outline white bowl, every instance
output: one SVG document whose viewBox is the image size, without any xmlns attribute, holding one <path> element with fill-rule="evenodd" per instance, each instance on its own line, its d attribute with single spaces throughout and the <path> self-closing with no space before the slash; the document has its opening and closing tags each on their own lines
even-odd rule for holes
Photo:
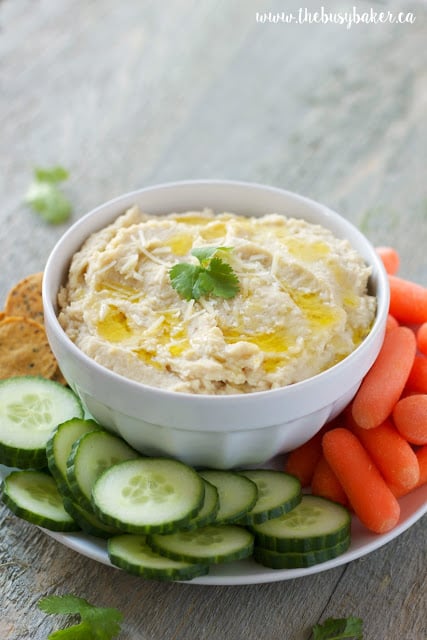
<svg viewBox="0 0 427 640">
<path fill-rule="evenodd" d="M 122 196 L 98 207 L 77 221 L 58 242 L 47 261 L 43 283 L 43 298 L 47 336 L 62 372 L 69 384 L 80 397 L 87 411 L 102 425 L 119 434 L 135 448 L 150 455 L 163 455 L 175 457 L 195 466 L 226 468 L 263 463 L 279 453 L 288 451 L 305 442 L 349 403 L 358 389 L 362 379 L 375 360 L 383 340 L 389 302 L 387 278 L 382 264 L 368 240 L 347 220 L 324 206 L 304 197 L 273 187 L 240 182 L 208 180 L 171 183 L 146 188 Z M 337 237 L 346 238 L 372 268 L 370 287 L 377 297 L 377 315 L 369 335 L 348 357 L 329 369 L 311 378 L 282 388 L 254 393 L 219 396 L 173 392 L 151 387 L 125 378 L 105 368 L 83 353 L 67 336 L 57 320 L 57 295 L 59 287 L 66 281 L 71 258 L 90 234 L 106 226 L 134 203 L 152 215 L 206 208 L 254 216 L 273 212 L 307 220 L 328 227 Z"/>
</svg>

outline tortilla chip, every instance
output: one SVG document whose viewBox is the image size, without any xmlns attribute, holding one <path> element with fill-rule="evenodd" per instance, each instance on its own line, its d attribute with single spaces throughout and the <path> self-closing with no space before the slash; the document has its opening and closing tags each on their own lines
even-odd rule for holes
<svg viewBox="0 0 427 640">
<path fill-rule="evenodd" d="M 25 317 L 7 316 L 0 321 L 0 380 L 14 376 L 35 375 L 50 378 L 54 375 L 57 368 L 56 360 L 50 348 L 44 328 L 40 323 Z"/>
<path fill-rule="evenodd" d="M 42 299 L 42 283 L 43 273 L 39 272 L 30 275 L 19 281 L 8 293 L 4 311 L 7 316 L 20 316 L 32 319 L 41 324 L 44 324 L 43 306 Z"/>
</svg>

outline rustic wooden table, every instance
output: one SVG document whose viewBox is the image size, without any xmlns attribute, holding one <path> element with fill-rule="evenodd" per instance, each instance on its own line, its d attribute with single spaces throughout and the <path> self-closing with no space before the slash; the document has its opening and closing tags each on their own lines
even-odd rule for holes
<svg viewBox="0 0 427 640">
<path fill-rule="evenodd" d="M 189 178 L 228 178 L 269 183 L 308 195 L 336 209 L 361 228 L 374 244 L 393 244 L 402 255 L 401 275 L 427 285 L 427 126 L 427 4 L 421 0 L 409 2 L 330 0 L 322 16 L 315 1 L 245 0 L 179 0 L 124 2 L 109 0 L 0 0 L 0 51 L 1 57 L 0 134 L 0 300 L 20 277 L 43 268 L 50 251 L 69 223 L 55 227 L 45 223 L 22 202 L 35 166 L 64 165 L 71 173 L 64 189 L 74 206 L 71 222 L 96 205 L 134 188 L 165 181 Z M 126 616 L 120 639 L 171 640 L 309 639 L 312 625 L 328 617 L 361 616 L 367 640 L 422 640 L 427 638 L 426 517 L 380 549 L 347 565 L 294 580 L 247 586 L 203 586 L 151 582 L 132 577 L 77 554 L 1 508 L 0 513 L 0 638 L 17 640 L 46 638 L 56 623 L 36 608 L 40 596 L 73 592 L 98 605 L 118 607 Z M 357 11 L 359 23 L 332 24 L 330 16 Z M 412 12 L 406 23 L 392 23 L 388 13 Z M 378 23 L 380 11 L 385 12 L 386 21 Z"/>
</svg>

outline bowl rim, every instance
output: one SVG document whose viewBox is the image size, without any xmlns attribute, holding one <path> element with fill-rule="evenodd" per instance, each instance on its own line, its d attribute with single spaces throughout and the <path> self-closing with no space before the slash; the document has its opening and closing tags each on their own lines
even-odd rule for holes
<svg viewBox="0 0 427 640">
<path fill-rule="evenodd" d="M 329 377 L 335 376 L 338 369 L 344 373 L 370 344 L 383 338 L 389 306 L 389 291 L 386 272 L 382 262 L 368 238 L 350 221 L 329 207 L 306 196 L 278 187 L 260 183 L 226 179 L 196 179 L 167 182 L 151 185 L 130 191 L 115 197 L 93 208 L 76 220 L 59 239 L 48 256 L 43 273 L 42 294 L 45 322 L 49 341 L 51 331 L 79 361 L 120 385 L 125 385 L 130 390 L 149 392 L 158 396 L 160 401 L 166 397 L 174 397 L 180 402 L 191 400 L 198 403 L 214 400 L 216 404 L 225 404 L 238 401 L 251 403 L 257 399 L 286 394 L 299 393 L 302 386 L 307 394 L 322 381 L 325 385 Z M 374 322 L 369 333 L 359 345 L 344 359 L 318 374 L 292 384 L 266 390 L 222 395 L 176 391 L 153 386 L 126 377 L 102 365 L 86 354 L 72 341 L 60 325 L 55 309 L 58 290 L 52 283 L 54 275 L 53 265 L 60 260 L 70 239 L 77 235 L 83 237 L 79 246 L 94 232 L 107 226 L 129 207 L 142 195 L 164 190 L 187 188 L 205 188 L 208 187 L 221 187 L 240 188 L 273 193 L 320 211 L 331 220 L 336 222 L 351 233 L 369 251 L 370 259 L 369 263 L 377 280 L 377 308 Z M 78 233 L 83 228 L 92 220 L 95 221 L 103 211 L 104 216 L 100 222 L 92 224 L 92 228 L 83 235 Z M 66 270 L 68 270 L 71 259 L 78 248 L 71 252 L 65 251 L 67 258 Z M 351 238 L 347 238 L 351 245 L 354 244 Z M 106 214 L 111 208 L 116 211 Z"/>
</svg>

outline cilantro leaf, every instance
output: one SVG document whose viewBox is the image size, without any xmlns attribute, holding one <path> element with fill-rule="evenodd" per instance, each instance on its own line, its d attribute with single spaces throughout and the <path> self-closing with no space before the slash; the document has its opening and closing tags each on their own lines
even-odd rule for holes
<svg viewBox="0 0 427 640">
<path fill-rule="evenodd" d="M 48 640 L 110 640 L 118 635 L 120 631 L 120 624 L 124 618 L 121 612 L 114 608 L 104 607 L 96 607 L 84 599 L 73 595 L 69 595 L 57 596 L 53 595 L 41 599 L 38 604 L 39 608 L 46 613 L 51 614 L 76 614 L 80 615 L 81 621 L 79 624 L 63 629 L 52 632 L 48 637 Z"/>
<path fill-rule="evenodd" d="M 198 285 L 198 281 L 202 268 L 199 266 L 186 263 L 178 263 L 171 268 L 169 272 L 172 286 L 176 289 L 181 296 L 187 300 L 195 299 L 196 300 L 201 296 Z"/>
<path fill-rule="evenodd" d="M 231 266 L 227 263 L 222 261 L 220 258 L 214 257 L 210 262 L 207 271 L 213 281 L 214 286 L 213 291 L 214 294 L 220 297 L 227 298 L 231 298 L 235 296 L 239 289 L 238 279 Z"/>
<path fill-rule="evenodd" d="M 169 272 L 172 287 L 186 300 L 197 300 L 202 296 L 206 296 L 211 294 L 224 298 L 232 298 L 238 293 L 239 289 L 238 279 L 231 266 L 215 254 L 221 251 L 228 251 L 232 249 L 228 247 L 196 247 L 191 252 L 199 261 L 200 265 L 195 265 L 187 263 L 179 263 L 173 266 Z"/>
<path fill-rule="evenodd" d="M 342 640 L 346 639 L 353 640 L 362 640 L 363 638 L 362 619 L 351 616 L 350 617 L 340 619 L 330 618 L 321 624 L 316 624 L 313 628 L 312 640 Z"/>
<path fill-rule="evenodd" d="M 214 255 L 220 251 L 231 251 L 231 247 L 227 247 L 223 246 L 219 247 L 211 246 L 205 247 L 196 247 L 192 249 L 191 254 L 195 256 L 199 260 L 200 264 L 204 267 L 208 265 L 210 260 Z"/>
<path fill-rule="evenodd" d="M 63 222 L 68 219 L 71 212 L 71 204 L 58 187 L 57 183 L 67 179 L 69 175 L 65 169 L 59 166 L 48 169 L 35 168 L 33 181 L 30 185 L 25 197 L 25 201 L 49 223 L 56 224 Z"/>
</svg>

